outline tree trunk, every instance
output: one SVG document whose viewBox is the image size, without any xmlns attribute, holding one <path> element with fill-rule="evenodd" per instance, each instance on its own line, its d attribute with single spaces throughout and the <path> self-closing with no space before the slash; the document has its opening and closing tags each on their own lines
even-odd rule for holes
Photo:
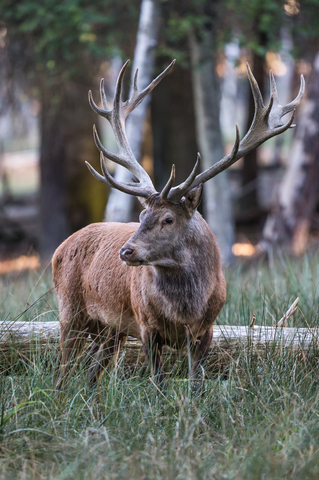
<svg viewBox="0 0 319 480">
<path fill-rule="evenodd" d="M 51 93 L 45 85 L 42 91 L 42 105 L 40 131 L 41 138 L 40 155 L 40 252 L 42 260 L 46 262 L 51 258 L 52 254 L 57 247 L 70 233 L 67 210 L 67 203 L 65 161 L 65 151 L 63 137 L 63 128 L 61 120 L 61 105 L 57 104 L 53 106 L 50 101 Z"/>
<path fill-rule="evenodd" d="M 180 184 L 185 180 L 193 168 L 196 160 L 197 148 L 195 118 L 192 85 L 191 68 L 183 69 L 177 65 L 174 68 L 174 73 L 156 87 L 156 93 L 152 99 L 152 118 L 154 121 L 152 125 L 154 158 L 154 177 L 156 188 L 160 191 L 168 180 L 172 165 L 175 164 L 176 170 L 175 184 Z"/>
<path fill-rule="evenodd" d="M 94 221 L 98 221 L 102 218 L 106 195 L 105 188 L 97 183 L 86 167 L 84 161 L 92 162 L 98 169 L 98 154 L 92 136 L 92 128 L 95 118 L 86 99 L 90 82 L 82 79 L 80 83 L 65 81 L 60 88 L 44 86 L 42 92 L 40 167 L 41 175 L 40 198 L 40 249 L 41 257 L 44 262 L 49 261 L 55 249 L 71 233 Z"/>
<path fill-rule="evenodd" d="M 266 221 L 263 231 L 263 239 L 260 245 L 260 249 L 266 251 L 274 245 L 284 246 L 288 252 L 298 255 L 305 251 L 312 216 L 316 208 L 319 183 L 319 52 L 314 60 L 312 72 L 307 85 L 307 98 L 301 103 L 298 119 L 298 125 L 291 151 L 291 155 L 284 175 L 278 190 L 277 200 L 272 209 Z"/>
<path fill-rule="evenodd" d="M 258 148 L 253 150 L 245 156 L 243 160 L 242 177 L 242 188 L 247 188 L 248 193 L 243 196 L 241 203 L 241 207 L 244 212 L 250 213 L 258 210 L 259 205 L 257 184 L 258 172 Z M 262 94 L 264 93 L 264 57 L 253 52 L 252 65 L 252 70 Z M 245 132 L 247 133 L 253 120 L 255 109 L 254 100 L 250 91 L 249 93 L 249 104 L 246 128 Z"/>
<path fill-rule="evenodd" d="M 87 98 L 87 93 L 94 80 L 82 78 L 82 82 L 76 83 L 70 82 L 66 83 L 64 105 L 63 125 L 66 162 L 68 213 L 69 224 L 72 232 L 76 231 L 90 223 L 102 220 L 106 199 L 106 190 L 104 185 L 96 180 L 87 169 L 85 161 L 91 162 L 95 169 L 99 169 L 100 165 L 99 158 L 99 154 L 94 143 L 92 132 L 92 127 L 96 120 L 96 115 L 90 107 Z"/>
<path fill-rule="evenodd" d="M 190 35 L 190 47 L 193 77 L 193 82 L 195 105 L 195 111 L 198 142 L 202 156 L 202 168 L 206 169 L 224 157 L 224 151 L 219 118 L 220 110 L 220 89 L 219 80 L 215 68 L 216 59 L 214 55 L 214 34 L 213 30 L 203 32 L 200 39 L 193 34 Z M 222 258 L 224 262 L 230 262 L 232 258 L 232 245 L 234 241 L 234 225 L 228 179 L 228 172 L 224 171 L 205 185 L 204 194 L 204 215 L 209 225 L 215 234 L 219 243 Z"/>
<path fill-rule="evenodd" d="M 131 89 L 130 94 L 132 92 L 133 78 L 137 67 L 139 71 L 138 82 L 138 88 L 141 90 L 151 82 L 154 69 L 155 54 L 155 49 L 158 40 L 159 22 L 159 4 L 158 0 L 142 0 L 135 52 L 132 70 L 131 83 Z M 126 129 L 128 141 L 137 160 L 141 159 L 141 153 L 143 137 L 143 127 L 150 99 L 150 94 L 143 101 L 129 116 L 126 123 Z M 105 221 L 111 221 L 128 222 L 132 218 L 134 203 L 134 197 L 112 188 L 105 212 Z M 116 166 L 115 177 L 117 181 L 129 183 L 131 180 L 132 174 L 126 169 L 120 166 Z"/>
</svg>

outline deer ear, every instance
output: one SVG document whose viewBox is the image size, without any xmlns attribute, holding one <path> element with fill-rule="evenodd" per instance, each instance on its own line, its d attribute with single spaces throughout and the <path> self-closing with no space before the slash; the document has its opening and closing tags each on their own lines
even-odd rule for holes
<svg viewBox="0 0 319 480">
<path fill-rule="evenodd" d="M 188 192 L 185 196 L 183 200 L 183 203 L 189 215 L 192 216 L 193 214 L 196 210 L 200 202 L 202 197 L 203 186 L 201 183 L 199 186 L 195 187 Z"/>
</svg>

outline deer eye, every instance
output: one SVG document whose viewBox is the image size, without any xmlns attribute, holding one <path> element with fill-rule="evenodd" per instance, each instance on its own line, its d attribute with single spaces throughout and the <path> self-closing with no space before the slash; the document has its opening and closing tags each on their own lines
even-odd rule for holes
<svg viewBox="0 0 319 480">
<path fill-rule="evenodd" d="M 165 219 L 163 223 L 166 224 L 173 224 L 174 221 L 173 218 L 169 217 Z"/>
</svg>

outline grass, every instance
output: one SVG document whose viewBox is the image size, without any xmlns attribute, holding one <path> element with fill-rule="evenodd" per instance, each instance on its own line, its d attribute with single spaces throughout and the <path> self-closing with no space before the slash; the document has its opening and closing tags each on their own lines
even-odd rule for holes
<svg viewBox="0 0 319 480">
<path fill-rule="evenodd" d="M 100 396 L 97 389 L 88 389 L 83 366 L 79 366 L 60 392 L 55 391 L 53 378 L 57 370 L 57 353 L 54 349 L 36 356 L 33 363 L 0 378 L 0 480 L 15 479 L 80 479 L 166 479 L 317 479 L 319 474 L 319 397 L 318 346 L 312 345 L 306 353 L 285 348 L 275 350 L 270 347 L 260 354 L 249 348 L 243 348 L 231 366 L 226 380 L 221 376 L 207 378 L 201 390 L 197 383 L 191 383 L 186 379 L 170 375 L 165 385 L 159 388 L 144 369 L 126 370 L 122 356 L 116 368 L 107 370 L 102 378 Z M 278 320 L 298 295 L 300 308 L 288 322 L 290 326 L 318 326 L 319 258 L 307 256 L 295 262 L 279 257 L 272 271 L 264 267 L 245 270 L 239 267 L 227 271 L 228 300 L 219 318 L 221 324 L 247 324 L 254 312 L 258 324 L 271 324 L 274 318 Z M 37 300 L 52 287 L 48 271 L 38 282 L 37 274 L 33 272 L 17 277 L 4 276 L 0 281 L 0 308 L 2 319 L 55 320 L 58 316 L 56 300 L 52 292 Z"/>
</svg>

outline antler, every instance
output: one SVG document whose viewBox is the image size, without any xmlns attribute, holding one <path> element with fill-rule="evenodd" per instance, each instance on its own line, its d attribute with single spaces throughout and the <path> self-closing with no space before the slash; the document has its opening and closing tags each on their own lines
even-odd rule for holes
<svg viewBox="0 0 319 480">
<path fill-rule="evenodd" d="M 95 124 L 93 128 L 93 134 L 95 143 L 100 152 L 101 168 L 103 175 L 100 175 L 87 161 L 86 163 L 90 171 L 96 179 L 123 192 L 137 196 L 147 198 L 157 193 L 148 174 L 138 162 L 133 153 L 128 143 L 125 130 L 125 119 L 155 87 L 172 68 L 175 63 L 175 60 L 157 77 L 142 91 L 138 91 L 137 84 L 137 79 L 138 69 L 135 74 L 133 85 L 133 92 L 129 100 L 124 102 L 121 100 L 123 85 L 123 79 L 129 60 L 123 66 L 118 76 L 112 108 L 108 105 L 105 94 L 104 87 L 104 78 L 100 83 L 100 96 L 103 109 L 99 108 L 94 102 L 91 91 L 89 91 L 89 102 L 91 107 L 95 112 L 108 120 L 113 130 L 119 149 L 118 155 L 108 151 L 102 144 L 97 133 Z M 126 168 L 137 178 L 138 183 L 123 183 L 115 180 L 110 174 L 107 169 L 104 156 L 105 157 Z"/>
<path fill-rule="evenodd" d="M 128 143 L 125 131 L 125 120 L 129 113 L 134 110 L 172 68 L 175 60 L 141 92 L 137 89 L 137 70 L 134 77 L 133 92 L 130 99 L 124 102 L 121 100 L 123 79 L 129 60 L 124 64 L 118 76 L 112 109 L 108 104 L 105 95 L 103 78 L 100 84 L 100 93 L 103 109 L 99 108 L 94 102 L 91 91 L 89 91 L 89 103 L 94 111 L 108 120 L 111 125 L 119 147 L 119 155 L 107 151 L 99 139 L 95 126 L 93 128 L 93 134 L 96 145 L 101 153 L 101 168 L 103 176 L 98 173 L 90 164 L 86 163 L 93 176 L 103 183 L 129 194 L 141 197 L 148 198 L 157 193 L 149 176 L 136 159 Z M 270 138 L 286 131 L 289 127 L 293 127 L 294 110 L 299 104 L 304 94 L 305 86 L 304 78 L 301 74 L 301 85 L 297 97 L 290 103 L 284 106 L 279 105 L 276 85 L 272 71 L 270 71 L 270 87 L 271 95 L 268 107 L 264 105 L 262 96 L 257 83 L 247 62 L 247 70 L 255 105 L 255 113 L 250 129 L 240 142 L 238 126 L 236 124 L 236 138 L 231 152 L 210 168 L 199 174 L 200 155 L 198 154 L 196 162 L 192 172 L 184 183 L 172 188 L 175 178 L 175 165 L 172 166 L 170 177 L 159 196 L 173 203 L 178 203 L 188 191 L 212 178 L 228 168 L 234 163 L 249 152 Z M 137 179 L 138 183 L 125 183 L 117 181 L 108 172 L 105 162 L 105 157 L 127 168 Z M 282 117 L 292 111 L 292 116 L 286 123 L 282 123 Z"/>
<path fill-rule="evenodd" d="M 299 105 L 305 90 L 305 84 L 303 75 L 301 75 L 301 84 L 299 92 L 296 98 L 290 103 L 282 107 L 278 101 L 278 95 L 276 85 L 272 71 L 270 71 L 270 87 L 271 95 L 269 105 L 265 106 L 257 83 L 247 62 L 247 70 L 255 105 L 255 114 L 249 130 L 240 142 L 238 127 L 236 124 L 236 139 L 232 151 L 218 162 L 208 169 L 196 176 L 195 177 L 194 172 L 198 167 L 198 158 L 193 171 L 185 182 L 180 185 L 170 189 L 167 195 L 167 199 L 172 202 L 177 202 L 191 189 L 209 180 L 231 166 L 235 162 L 252 150 L 257 147 L 270 138 L 286 131 L 289 127 L 293 127 L 293 121 L 295 108 Z M 281 117 L 292 111 L 292 117 L 284 124 Z"/>
</svg>

